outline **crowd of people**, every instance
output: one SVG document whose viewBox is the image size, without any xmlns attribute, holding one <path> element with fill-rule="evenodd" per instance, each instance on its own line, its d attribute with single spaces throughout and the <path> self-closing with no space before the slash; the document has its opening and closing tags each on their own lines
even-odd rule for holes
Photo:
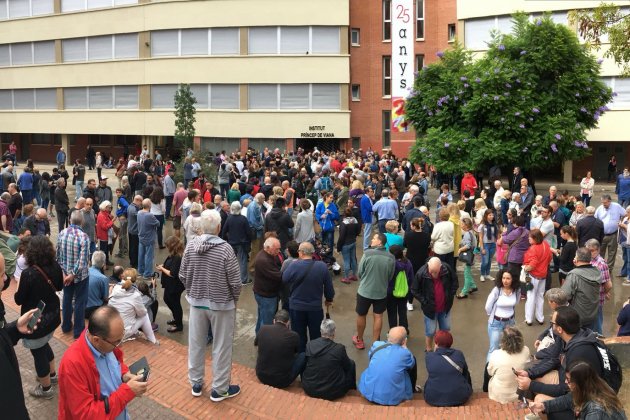
<svg viewBox="0 0 630 420">
<path fill-rule="evenodd" d="M 23 316 L 1 330 L 8 351 L 20 336 L 32 352 L 38 380 L 29 392 L 33 397 L 52 398 L 55 384 L 59 387 L 59 418 L 126 413 L 126 404 L 148 388 L 141 375 L 130 373 L 119 346 L 125 341 L 141 337 L 158 346 L 156 316 L 159 303 L 158 280 L 164 290 L 162 299 L 173 315 L 165 331 L 174 335 L 185 329 L 181 297 L 184 292 L 188 305 L 188 370 L 193 396 L 203 395 L 206 345 L 212 343 L 212 380 L 210 399 L 217 402 L 239 395 L 241 388 L 230 380 L 237 304 L 245 286 L 251 285 L 256 307 L 256 375 L 261 382 L 279 388 L 289 387 L 298 376 L 307 395 L 334 401 L 355 387 L 369 402 L 394 406 L 420 392 L 431 406 L 465 405 L 474 390 L 464 353 L 452 347 L 451 315 L 458 299 L 466 299 L 479 290 L 472 270 L 479 271 L 478 282 L 494 282 L 484 307 L 488 318 L 488 346 L 485 384 L 491 399 L 504 403 L 529 398 L 532 410 L 554 418 L 603 411 L 611 418 L 626 418 L 616 394 L 620 386 L 612 355 L 597 337 L 604 333 L 603 307 L 610 298 L 617 250 L 622 249 L 621 284 L 630 286 L 630 206 L 623 193 L 630 188 L 630 173 L 626 168 L 617 180 L 618 204 L 604 194 L 598 207 L 591 206 L 594 182 L 589 171 L 581 182 L 577 198 L 550 186 L 548 194 L 538 195 L 517 166 L 506 184 L 495 166 L 486 185 L 469 171 L 461 177 L 441 174 L 431 167 L 371 151 L 281 153 L 278 149 L 227 154 L 219 151 L 203 163 L 189 149 L 180 168 L 145 146 L 139 155 L 123 156 L 115 166 L 118 187 L 112 192 L 100 153 L 88 148 L 87 169 L 78 158 L 73 166 L 74 205 L 66 192 L 70 174 L 65 170 L 66 153 L 60 148 L 53 174 L 40 174 L 30 160 L 16 180 L 12 158 L 3 163 L 0 220 L 4 233 L 0 248 L 9 286 L 11 279 L 18 281 L 15 298 Z M 358 282 L 356 297 L 356 334 L 347 340 L 358 350 L 365 350 L 368 313 L 373 311 L 368 367 L 359 377 L 329 315 L 338 288 Z M 410 331 L 408 312 L 419 309 L 424 322 L 426 382 L 418 385 L 417 359 L 406 345 Z M 525 299 L 525 326 L 543 325 L 545 299 L 553 311 L 551 323 L 530 350 L 516 324 L 517 306 Z M 49 342 L 57 326 L 76 339 L 58 365 Z M 630 306 L 627 301 L 618 316 L 619 334 L 630 334 Z M 26 413 L 20 387 L 13 390 L 15 413 Z M 37 326 L 27 325 L 40 301 L 46 303 Z M 55 246 L 50 239 L 53 208 L 57 211 L 57 238 Z M 166 261 L 156 265 L 155 248 L 168 250 Z M 382 340 L 383 315 L 387 311 L 387 339 Z M 431 187 L 439 189 L 437 201 L 428 199 Z M 14 370 L 11 384 L 20 383 L 19 371 Z M 172 224 L 172 235 L 165 237 L 165 223 Z M 85 178 L 91 169 L 97 169 L 97 178 Z M 554 288 L 552 273 L 558 273 L 559 284 Z M 357 243 L 363 255 L 357 259 Z"/>
</svg>

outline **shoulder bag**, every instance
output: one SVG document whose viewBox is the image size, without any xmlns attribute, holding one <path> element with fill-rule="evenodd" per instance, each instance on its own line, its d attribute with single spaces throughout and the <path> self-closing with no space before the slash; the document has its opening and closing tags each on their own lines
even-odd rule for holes
<svg viewBox="0 0 630 420">
<path fill-rule="evenodd" d="M 392 345 L 392 344 L 388 342 L 378 347 L 374 350 L 370 356 L 370 361 L 375 354 L 376 353 L 379 351 Z"/>
<path fill-rule="evenodd" d="M 462 367 L 461 367 L 457 364 L 448 356 L 443 354 L 442 357 L 462 375 L 464 374 Z"/>
</svg>

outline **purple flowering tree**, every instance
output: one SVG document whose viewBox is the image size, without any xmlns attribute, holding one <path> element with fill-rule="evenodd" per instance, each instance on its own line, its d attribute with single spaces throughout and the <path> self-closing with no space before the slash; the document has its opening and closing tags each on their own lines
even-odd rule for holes
<svg viewBox="0 0 630 420">
<path fill-rule="evenodd" d="M 607 109 L 606 104 L 612 100 L 612 93 L 599 78 L 599 63 L 578 41 L 577 37 L 566 26 L 555 24 L 548 16 L 531 23 L 525 14 L 516 14 L 514 34 L 495 37 L 486 55 L 474 61 L 471 54 L 460 46 L 440 54 L 440 60 L 420 71 L 407 101 L 407 113 L 419 137 L 411 153 L 414 160 L 433 164 L 442 171 L 456 173 L 466 170 L 484 169 L 493 164 L 510 165 L 518 164 L 527 168 L 539 168 L 581 158 L 590 152 L 586 137 L 587 131 L 597 127 L 598 120 Z"/>
</svg>

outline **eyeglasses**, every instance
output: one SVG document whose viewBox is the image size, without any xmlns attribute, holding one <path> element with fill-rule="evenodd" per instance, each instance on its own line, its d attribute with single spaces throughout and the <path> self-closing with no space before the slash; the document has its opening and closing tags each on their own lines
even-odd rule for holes
<svg viewBox="0 0 630 420">
<path fill-rule="evenodd" d="M 119 347 L 122 343 L 123 342 L 123 338 L 122 338 L 116 343 L 114 343 L 110 341 L 103 337 L 99 336 L 96 337 L 98 337 L 102 340 L 111 345 L 115 348 Z"/>
</svg>

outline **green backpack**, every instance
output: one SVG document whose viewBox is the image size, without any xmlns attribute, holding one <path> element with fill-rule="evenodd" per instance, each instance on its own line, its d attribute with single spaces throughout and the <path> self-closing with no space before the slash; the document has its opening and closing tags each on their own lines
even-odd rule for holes
<svg viewBox="0 0 630 420">
<path fill-rule="evenodd" d="M 393 296 L 398 298 L 402 298 L 407 296 L 409 290 L 407 278 L 405 271 L 401 269 L 396 276 L 394 285 Z"/>
</svg>

